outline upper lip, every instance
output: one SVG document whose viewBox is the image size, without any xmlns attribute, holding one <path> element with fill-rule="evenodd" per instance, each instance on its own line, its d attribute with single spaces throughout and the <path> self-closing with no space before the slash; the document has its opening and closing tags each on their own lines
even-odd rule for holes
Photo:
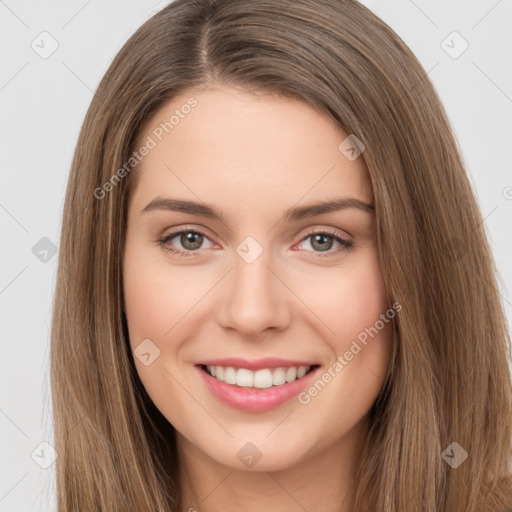
<svg viewBox="0 0 512 512">
<path fill-rule="evenodd" d="M 289 367 L 312 366 L 316 364 L 311 362 L 304 361 L 288 360 L 277 358 L 266 357 L 264 358 L 253 360 L 249 360 L 241 358 L 228 358 L 205 360 L 197 362 L 197 365 L 231 367 L 248 369 L 254 371 L 267 368 L 272 369 L 282 367 Z"/>
</svg>

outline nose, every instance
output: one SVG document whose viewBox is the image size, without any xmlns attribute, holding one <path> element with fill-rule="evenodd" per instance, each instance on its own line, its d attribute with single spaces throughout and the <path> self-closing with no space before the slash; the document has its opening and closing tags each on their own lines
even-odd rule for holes
<svg viewBox="0 0 512 512">
<path fill-rule="evenodd" d="M 217 321 L 223 328 L 235 330 L 247 337 L 257 337 L 262 334 L 267 334 L 269 330 L 279 331 L 284 329 L 289 325 L 291 317 L 291 292 L 283 282 L 283 278 L 272 263 L 265 250 L 255 261 L 247 262 L 235 252 L 233 267 L 224 280 L 219 293 L 222 297 L 219 306 L 216 310 Z"/>
</svg>

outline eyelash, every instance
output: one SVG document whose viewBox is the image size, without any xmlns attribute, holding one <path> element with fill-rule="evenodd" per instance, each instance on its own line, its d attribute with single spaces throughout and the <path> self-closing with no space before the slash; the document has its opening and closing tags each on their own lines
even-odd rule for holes
<svg viewBox="0 0 512 512">
<path fill-rule="evenodd" d="M 189 257 L 194 256 L 201 250 L 189 251 L 181 251 L 183 250 L 173 248 L 168 242 L 175 237 L 184 233 L 192 233 L 201 235 L 208 238 L 208 235 L 198 229 L 186 229 L 186 228 L 171 233 L 157 240 L 157 245 L 160 245 L 164 250 L 173 254 L 179 257 Z M 313 251 L 320 257 L 328 257 L 340 252 L 350 250 L 353 246 L 353 242 L 344 239 L 334 232 L 328 229 L 323 230 L 314 230 L 308 231 L 299 243 L 304 241 L 313 235 L 319 234 L 324 235 L 329 235 L 342 245 L 338 249 L 326 251 L 325 253 L 318 251 Z"/>
</svg>

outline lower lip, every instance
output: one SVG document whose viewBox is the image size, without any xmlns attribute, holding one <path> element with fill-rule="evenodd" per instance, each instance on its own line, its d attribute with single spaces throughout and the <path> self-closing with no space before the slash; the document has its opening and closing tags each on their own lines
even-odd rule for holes
<svg viewBox="0 0 512 512">
<path fill-rule="evenodd" d="M 301 378 L 289 383 L 264 389 L 241 387 L 225 383 L 213 377 L 200 366 L 196 366 L 199 372 L 212 394 L 224 403 L 237 409 L 253 412 L 260 412 L 273 409 L 281 405 L 300 393 L 310 382 L 312 378 L 320 367 L 316 367 L 311 371 Z"/>
</svg>

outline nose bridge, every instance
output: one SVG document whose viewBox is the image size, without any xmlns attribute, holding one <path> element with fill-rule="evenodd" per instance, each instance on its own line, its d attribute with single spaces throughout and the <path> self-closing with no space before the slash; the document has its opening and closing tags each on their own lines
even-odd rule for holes
<svg viewBox="0 0 512 512">
<path fill-rule="evenodd" d="M 274 274 L 275 263 L 270 250 L 265 250 L 253 237 L 247 237 L 236 247 L 233 262 L 233 268 L 222 290 L 223 297 L 218 318 L 220 323 L 225 327 L 230 327 L 248 334 L 256 334 L 270 327 L 281 328 L 285 326 L 289 320 L 290 313 L 286 288 Z"/>
</svg>

